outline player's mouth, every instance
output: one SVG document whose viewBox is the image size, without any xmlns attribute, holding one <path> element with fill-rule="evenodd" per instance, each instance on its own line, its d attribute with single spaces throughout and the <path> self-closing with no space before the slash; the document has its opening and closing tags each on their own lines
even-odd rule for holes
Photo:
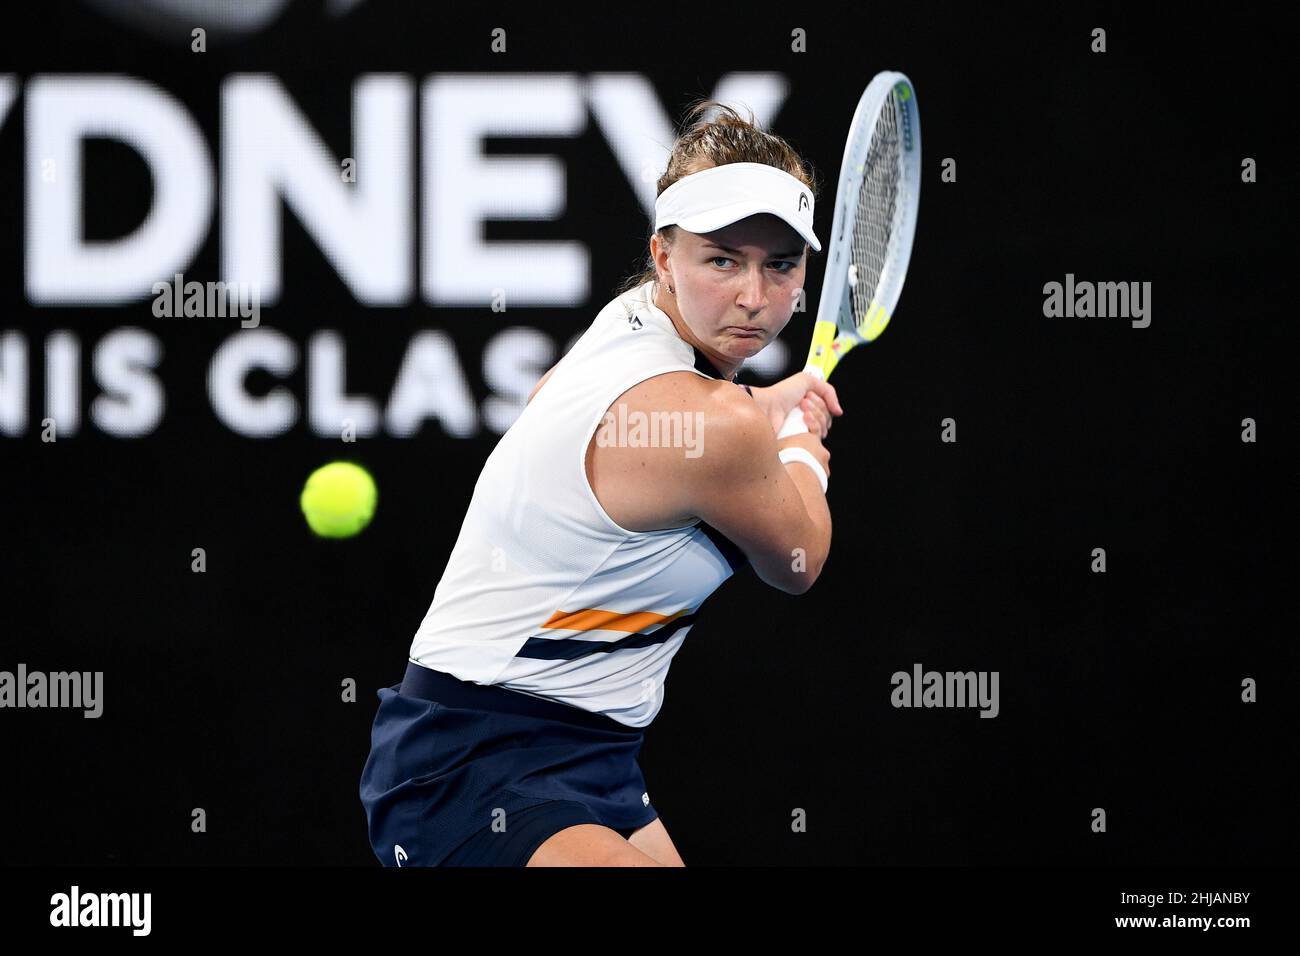
<svg viewBox="0 0 1300 956">
<path fill-rule="evenodd" d="M 758 337 L 762 335 L 764 330 L 762 328 L 756 327 L 733 326 L 727 328 L 735 334 L 741 337 Z"/>
</svg>

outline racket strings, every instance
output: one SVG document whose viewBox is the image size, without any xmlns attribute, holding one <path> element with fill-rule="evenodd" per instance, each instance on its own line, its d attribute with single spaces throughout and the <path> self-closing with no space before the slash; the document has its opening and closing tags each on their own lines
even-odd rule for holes
<svg viewBox="0 0 1300 956">
<path fill-rule="evenodd" d="M 854 323 L 861 327 L 870 326 L 876 319 L 872 309 L 873 303 L 880 309 L 891 309 L 893 304 L 878 300 L 879 291 L 887 278 L 885 274 L 900 212 L 899 194 L 902 177 L 902 145 L 900 139 L 897 104 L 894 95 L 889 95 L 874 128 L 864 167 L 863 179 L 859 188 L 852 246 L 852 281 L 850 287 Z"/>
</svg>

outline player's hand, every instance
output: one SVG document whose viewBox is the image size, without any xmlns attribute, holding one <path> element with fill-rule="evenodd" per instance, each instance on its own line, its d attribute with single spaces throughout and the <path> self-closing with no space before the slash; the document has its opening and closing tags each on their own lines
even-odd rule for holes
<svg viewBox="0 0 1300 956">
<path fill-rule="evenodd" d="M 799 372 L 770 386 L 753 388 L 754 400 L 758 402 L 771 423 L 775 433 L 779 432 L 791 410 L 797 407 L 804 408 L 804 420 L 811 432 L 824 438 L 828 433 L 833 417 L 843 414 L 834 386 L 809 373 Z"/>
<path fill-rule="evenodd" d="M 811 433 L 820 435 L 822 439 L 826 438 L 832 423 L 832 413 L 823 397 L 815 391 L 808 391 L 800 401 L 800 406 L 804 411 L 804 420 Z"/>
</svg>

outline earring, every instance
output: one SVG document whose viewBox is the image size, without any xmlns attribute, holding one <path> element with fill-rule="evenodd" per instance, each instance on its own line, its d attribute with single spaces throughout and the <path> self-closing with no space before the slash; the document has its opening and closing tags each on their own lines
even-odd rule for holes
<svg viewBox="0 0 1300 956">
<path fill-rule="evenodd" d="M 675 291 L 671 284 L 670 284 L 668 288 L 668 289 L 670 293 L 671 294 L 675 295 Z"/>
</svg>

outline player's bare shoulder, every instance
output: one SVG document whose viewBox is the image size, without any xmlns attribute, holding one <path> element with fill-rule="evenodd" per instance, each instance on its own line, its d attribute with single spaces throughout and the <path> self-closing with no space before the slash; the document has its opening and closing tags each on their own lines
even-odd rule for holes
<svg viewBox="0 0 1300 956">
<path fill-rule="evenodd" d="M 591 440 L 587 454 L 587 472 L 594 491 L 610 517 L 628 530 L 651 530 L 688 524 L 697 516 L 694 508 L 699 488 L 721 474 L 727 460 L 764 428 L 770 438 L 771 427 L 750 397 L 733 383 L 707 378 L 690 371 L 675 371 L 652 377 L 627 390 L 611 405 Z"/>
<path fill-rule="evenodd" d="M 771 432 L 771 427 L 753 399 L 734 383 L 682 371 L 663 374 L 644 381 L 627 393 L 627 407 L 641 413 L 643 422 L 649 427 L 658 414 L 658 427 L 650 429 L 660 437 L 660 450 L 668 453 L 656 456 L 664 465 L 663 477 L 679 477 L 688 472 L 711 471 L 747 443 L 755 433 Z"/>
</svg>

